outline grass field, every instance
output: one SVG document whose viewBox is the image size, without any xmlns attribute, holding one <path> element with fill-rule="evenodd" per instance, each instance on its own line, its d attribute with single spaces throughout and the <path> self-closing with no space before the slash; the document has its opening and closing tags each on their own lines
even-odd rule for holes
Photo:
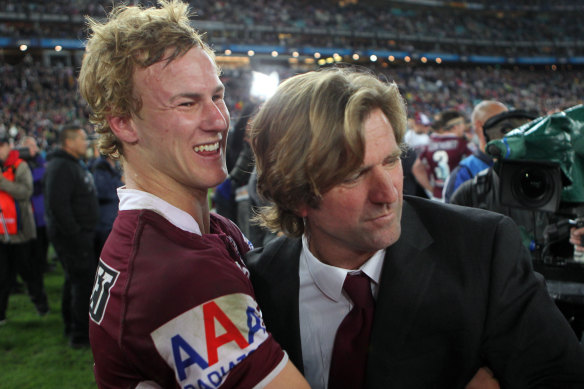
<svg viewBox="0 0 584 389">
<path fill-rule="evenodd" d="M 61 300 L 61 290 L 63 282 L 63 273 L 61 268 L 57 267 L 55 271 L 45 274 L 45 288 L 48 295 L 51 310 L 49 314 L 42 318 L 38 316 L 34 307 L 26 294 L 13 294 L 10 298 L 7 314 L 7 323 L 0 327 L 0 389 L 26 389 L 31 388 L 54 389 L 75 389 L 96 388 L 92 370 L 93 361 L 90 349 L 75 350 L 70 348 L 64 335 L 64 328 L 60 313 Z"/>
</svg>

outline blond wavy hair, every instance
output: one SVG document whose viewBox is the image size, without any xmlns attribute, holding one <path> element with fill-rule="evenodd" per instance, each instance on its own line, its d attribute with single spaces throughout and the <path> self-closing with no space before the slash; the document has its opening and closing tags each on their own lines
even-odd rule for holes
<svg viewBox="0 0 584 389">
<path fill-rule="evenodd" d="M 104 22 L 87 17 L 87 25 L 91 32 L 87 44 L 78 81 L 81 95 L 86 100 L 92 111 L 90 120 L 95 126 L 95 130 L 100 135 L 98 144 L 101 154 L 117 158 L 123 155 L 123 145 L 113 133 L 106 118 L 114 116 L 128 117 L 139 114 L 142 104 L 141 97 L 134 94 L 133 75 L 136 69 L 148 67 L 160 61 L 170 62 L 184 54 L 194 47 L 200 47 L 215 61 L 214 53 L 202 39 L 201 35 L 191 26 L 189 18 L 191 14 L 188 5 L 178 0 L 158 0 L 160 8 L 121 5 L 114 8 Z"/>
<path fill-rule="evenodd" d="M 396 84 L 381 81 L 371 73 L 351 68 L 331 68 L 307 73 L 290 78 L 282 83 L 275 94 L 261 108 L 251 125 L 251 142 L 256 158 L 258 177 L 258 193 L 272 204 L 261 209 L 255 220 L 272 231 L 281 231 L 292 237 L 300 236 L 304 231 L 304 222 L 297 212 L 301 206 L 318 207 L 323 194 L 342 182 L 362 165 L 365 149 L 363 123 L 371 111 L 377 108 L 381 109 L 391 123 L 397 143 L 403 148 L 403 137 L 406 130 L 407 115 L 405 104 Z"/>
</svg>

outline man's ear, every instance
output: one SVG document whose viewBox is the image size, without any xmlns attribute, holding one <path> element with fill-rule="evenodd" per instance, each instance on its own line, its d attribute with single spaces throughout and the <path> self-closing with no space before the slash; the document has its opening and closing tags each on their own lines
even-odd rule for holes
<svg viewBox="0 0 584 389">
<path fill-rule="evenodd" d="M 300 205 L 296 211 L 297 216 L 304 218 L 308 215 L 308 211 L 309 207 L 306 205 L 302 205 L 301 207 Z"/>
<path fill-rule="evenodd" d="M 107 118 L 110 127 L 115 136 L 123 142 L 130 144 L 134 144 L 138 142 L 138 135 L 135 129 L 133 121 L 130 117 L 113 116 Z"/>
</svg>

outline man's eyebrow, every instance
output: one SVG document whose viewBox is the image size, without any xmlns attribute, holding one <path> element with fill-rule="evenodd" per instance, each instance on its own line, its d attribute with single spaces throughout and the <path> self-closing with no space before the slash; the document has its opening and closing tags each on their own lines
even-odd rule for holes
<svg viewBox="0 0 584 389">
<path fill-rule="evenodd" d="M 397 149 L 397 150 L 393 152 L 386 156 L 383 160 L 383 162 L 387 162 L 387 161 L 400 158 L 402 153 L 401 149 Z M 357 170 L 357 171 L 362 172 L 364 172 L 371 169 L 374 165 L 361 165 Z"/>
<path fill-rule="evenodd" d="M 402 152 L 401 148 L 399 148 L 393 152 L 392 153 L 388 155 L 386 159 L 399 158 L 400 158 L 403 152 Z"/>
<path fill-rule="evenodd" d="M 193 93 L 187 92 L 185 93 L 180 93 L 171 97 L 170 102 L 174 102 L 176 100 L 180 98 L 189 98 L 195 100 L 200 99 L 203 95 L 203 93 Z M 225 89 L 224 85 L 220 84 L 222 85 L 218 85 L 212 93 L 214 95 L 218 93 L 222 93 L 226 90 Z"/>
</svg>

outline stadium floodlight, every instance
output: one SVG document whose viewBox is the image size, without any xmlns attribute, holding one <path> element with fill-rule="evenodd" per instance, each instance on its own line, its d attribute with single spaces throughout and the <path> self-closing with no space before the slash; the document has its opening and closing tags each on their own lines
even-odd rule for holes
<svg viewBox="0 0 584 389">
<path fill-rule="evenodd" d="M 250 91 L 250 95 L 255 98 L 262 100 L 262 101 L 267 99 L 275 93 L 279 83 L 279 77 L 278 73 L 274 71 L 268 75 L 257 71 L 252 71 L 252 83 Z"/>
</svg>

